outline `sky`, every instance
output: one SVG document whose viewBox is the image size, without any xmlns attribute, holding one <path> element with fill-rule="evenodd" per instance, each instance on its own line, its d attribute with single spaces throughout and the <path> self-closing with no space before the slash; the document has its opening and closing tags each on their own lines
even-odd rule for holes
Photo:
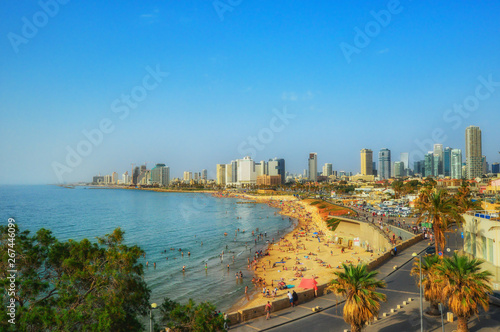
<svg viewBox="0 0 500 332">
<path fill-rule="evenodd" d="M 193 1 L 39 1 L 0 1 L 0 184 L 40 184 L 91 180 L 93 175 L 130 172 L 131 164 L 164 163 L 171 168 L 171 177 L 180 177 L 184 171 L 208 171 L 213 178 L 216 165 L 250 155 L 257 161 L 280 157 L 285 159 L 287 171 L 301 173 L 307 166 L 308 153 L 317 152 L 319 165 L 332 162 L 334 170 L 360 172 L 360 149 L 371 148 L 375 157 L 381 148 L 390 148 L 394 162 L 401 152 L 410 152 L 412 160 L 417 160 L 436 143 L 465 150 L 465 128 L 474 124 L 482 129 L 483 152 L 489 162 L 499 162 L 500 66 L 500 2 L 459 1 L 439 3 L 428 1 L 255 1 L 239 0 Z"/>
</svg>

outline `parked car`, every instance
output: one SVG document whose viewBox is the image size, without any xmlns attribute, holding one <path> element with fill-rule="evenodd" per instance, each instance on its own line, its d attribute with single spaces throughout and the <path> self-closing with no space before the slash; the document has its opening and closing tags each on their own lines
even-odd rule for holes
<svg viewBox="0 0 500 332">
<path fill-rule="evenodd" d="M 432 246 L 428 247 L 425 251 L 427 255 L 432 255 L 436 253 L 436 251 L 435 246 Z"/>
<path fill-rule="evenodd" d="M 495 291 L 489 296 L 490 300 L 490 303 L 496 306 L 499 306 L 500 308 L 500 292 L 496 291 L 495 293 Z"/>
</svg>

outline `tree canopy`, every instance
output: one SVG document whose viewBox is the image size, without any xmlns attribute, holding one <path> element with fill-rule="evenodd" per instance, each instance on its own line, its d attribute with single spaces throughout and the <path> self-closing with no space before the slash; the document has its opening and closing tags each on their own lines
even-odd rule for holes
<svg viewBox="0 0 500 332">
<path fill-rule="evenodd" d="M 63 242 L 56 239 L 48 229 L 41 229 L 31 236 L 29 231 L 21 231 L 16 227 L 15 245 L 16 259 L 16 291 L 13 297 L 16 301 L 16 325 L 9 324 L 6 310 L 0 311 L 0 329 L 6 331 L 136 331 L 144 329 L 139 319 L 148 313 L 150 292 L 143 278 L 143 266 L 137 261 L 144 253 L 138 246 L 128 246 L 123 244 L 124 232 L 118 228 L 111 233 L 97 239 L 97 244 L 85 239 L 78 241 L 70 240 Z M 0 228 L 0 243 L 2 258 L 0 265 L 0 281 L 4 287 L 10 282 L 7 278 L 7 261 L 8 233 L 6 225 Z M 2 299 L 4 306 L 11 299 L 5 291 Z"/>
</svg>

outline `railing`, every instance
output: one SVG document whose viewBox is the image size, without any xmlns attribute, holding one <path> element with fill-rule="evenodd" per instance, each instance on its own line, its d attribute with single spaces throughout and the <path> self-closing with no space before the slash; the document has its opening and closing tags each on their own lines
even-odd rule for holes
<svg viewBox="0 0 500 332">
<path fill-rule="evenodd" d="M 489 219 L 498 220 L 500 211 L 492 210 L 477 210 L 473 211 L 467 211 L 466 213 L 469 215 L 476 217 L 485 219 Z"/>
</svg>

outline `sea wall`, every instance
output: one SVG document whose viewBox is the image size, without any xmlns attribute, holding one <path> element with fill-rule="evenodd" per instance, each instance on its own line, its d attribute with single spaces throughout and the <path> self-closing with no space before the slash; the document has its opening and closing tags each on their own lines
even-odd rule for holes
<svg viewBox="0 0 500 332">
<path fill-rule="evenodd" d="M 233 325 L 259 317 L 265 315 L 265 305 L 260 305 L 253 307 L 248 308 L 232 313 L 228 314 L 229 325 Z M 314 299 L 314 290 L 310 289 L 308 290 L 296 291 L 299 299 L 299 304 L 308 302 Z M 273 312 L 288 308 L 290 307 L 290 303 L 288 298 L 281 298 L 283 299 L 274 300 L 270 299 L 273 307 Z M 318 289 L 317 293 L 319 297 L 320 296 L 324 295 L 328 292 L 327 288 L 328 284 L 317 285 Z"/>
<path fill-rule="evenodd" d="M 342 237 L 344 240 L 343 245 L 348 245 L 346 240 L 356 238 L 354 237 L 359 237 L 361 243 L 368 243 L 371 249 L 375 252 L 384 252 L 388 251 L 391 247 L 390 243 L 387 238 L 383 233 L 383 231 L 378 231 L 376 228 L 377 226 L 367 223 L 340 217 L 335 217 L 341 221 L 337 228 L 333 233 L 338 237 Z"/>
</svg>

